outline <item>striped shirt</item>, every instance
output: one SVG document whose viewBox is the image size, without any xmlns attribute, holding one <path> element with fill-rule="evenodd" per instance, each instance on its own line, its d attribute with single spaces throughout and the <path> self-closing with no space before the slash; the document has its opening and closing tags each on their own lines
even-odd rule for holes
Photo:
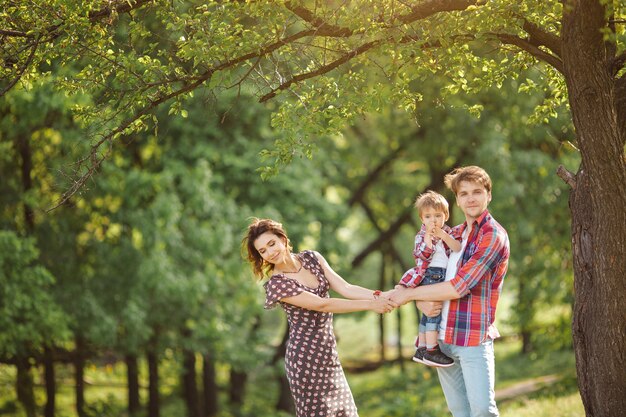
<svg viewBox="0 0 626 417">
<path fill-rule="evenodd" d="M 498 332 L 494 325 L 497 304 L 502 288 L 503 280 L 507 270 L 510 251 L 509 240 L 506 230 L 486 211 L 475 221 L 463 252 L 457 264 L 456 274 L 450 282 L 462 298 L 450 300 L 444 342 L 460 346 L 477 346 L 488 338 L 495 338 L 499 336 Z M 468 223 L 460 224 L 461 235 L 465 231 Z"/>
</svg>

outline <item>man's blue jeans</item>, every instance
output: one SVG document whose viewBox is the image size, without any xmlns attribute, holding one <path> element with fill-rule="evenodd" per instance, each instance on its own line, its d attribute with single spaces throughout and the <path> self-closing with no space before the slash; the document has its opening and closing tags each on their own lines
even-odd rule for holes
<svg viewBox="0 0 626 417">
<path fill-rule="evenodd" d="M 493 340 L 489 339 L 478 346 L 465 347 L 447 344 L 439 339 L 439 345 L 442 352 L 454 359 L 455 363 L 451 367 L 443 368 L 437 368 L 439 378 L 449 409 L 454 417 L 494 417 L 499 415 L 495 400 L 495 364 L 493 344 Z"/>
</svg>

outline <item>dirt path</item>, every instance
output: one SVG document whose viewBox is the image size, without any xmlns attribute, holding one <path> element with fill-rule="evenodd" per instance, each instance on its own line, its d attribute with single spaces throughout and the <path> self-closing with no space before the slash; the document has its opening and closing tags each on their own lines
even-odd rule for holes
<svg viewBox="0 0 626 417">
<path fill-rule="evenodd" d="M 561 379 L 561 377 L 557 375 L 547 375 L 520 382 L 511 386 L 496 391 L 496 400 L 501 401 L 510 399 L 537 391 L 547 385 L 553 384 Z"/>
</svg>

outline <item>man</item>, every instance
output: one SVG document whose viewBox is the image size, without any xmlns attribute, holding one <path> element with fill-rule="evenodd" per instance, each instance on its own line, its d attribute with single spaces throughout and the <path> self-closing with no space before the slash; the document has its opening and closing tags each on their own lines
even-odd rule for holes
<svg viewBox="0 0 626 417">
<path fill-rule="evenodd" d="M 454 360 L 453 366 L 437 369 L 448 406 L 454 417 L 499 416 L 495 400 L 494 380 L 495 372 L 493 342 L 499 335 L 494 323 L 497 304 L 508 265 L 510 248 L 506 231 L 490 214 L 487 208 L 491 200 L 491 179 L 481 167 L 467 166 L 455 170 L 444 177 L 445 183 L 455 194 L 457 204 L 465 215 L 465 221 L 461 226 L 462 242 L 461 251 L 452 253 L 449 257 L 445 282 L 412 288 L 400 288 L 388 292 L 393 301 L 403 304 L 418 299 L 420 308 L 427 316 L 442 314 L 439 337 L 441 351 Z"/>
</svg>

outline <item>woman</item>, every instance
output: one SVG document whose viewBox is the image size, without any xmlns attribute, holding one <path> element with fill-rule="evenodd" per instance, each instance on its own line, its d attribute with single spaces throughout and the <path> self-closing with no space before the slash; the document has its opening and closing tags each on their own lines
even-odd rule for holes
<svg viewBox="0 0 626 417">
<path fill-rule="evenodd" d="M 281 224 L 269 219 L 254 219 L 243 241 L 255 275 L 261 279 L 269 275 L 269 281 L 264 284 L 266 295 L 265 309 L 270 309 L 280 303 L 287 315 L 289 326 L 289 337 L 285 360 L 286 373 L 296 406 L 297 417 L 358 417 L 353 398 L 338 358 L 332 323 L 333 314 L 368 310 L 383 313 L 393 310 L 398 304 L 379 296 L 380 292 L 349 284 L 336 273 L 319 253 L 312 251 L 304 251 L 296 254 L 292 253 L 289 239 Z M 348 299 L 329 298 L 329 289 L 332 289 Z"/>
</svg>

